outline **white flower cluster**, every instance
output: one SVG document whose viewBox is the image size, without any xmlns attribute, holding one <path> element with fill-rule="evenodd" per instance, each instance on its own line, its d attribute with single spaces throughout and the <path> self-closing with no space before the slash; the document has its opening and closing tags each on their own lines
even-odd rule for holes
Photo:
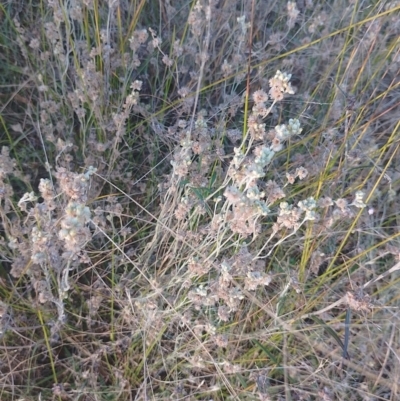
<svg viewBox="0 0 400 401">
<path fill-rule="evenodd" d="M 281 101 L 285 94 L 294 94 L 295 92 L 293 87 L 292 87 L 290 82 L 291 74 L 283 73 L 278 70 L 274 77 L 269 81 L 270 87 L 270 92 L 269 90 L 270 95 L 274 102 Z"/>
<path fill-rule="evenodd" d="M 297 119 L 290 119 L 288 125 L 283 124 L 275 127 L 276 136 L 280 141 L 284 141 L 288 139 L 293 136 L 298 135 L 302 132 L 302 128 L 300 128 L 300 121 Z"/>
<path fill-rule="evenodd" d="M 80 251 L 85 242 L 86 242 L 91 238 L 91 234 L 86 225 L 90 220 L 91 216 L 89 208 L 83 204 L 72 201 L 70 201 L 65 210 L 65 215 L 61 223 L 61 229 L 58 234 L 60 239 L 64 240 L 66 248 L 74 253 Z"/>
<path fill-rule="evenodd" d="M 290 80 L 293 74 L 283 73 L 279 70 L 278 70 L 274 77 L 274 79 L 281 81 L 286 93 L 290 94 L 294 94 L 295 93 L 291 85 Z"/>
</svg>

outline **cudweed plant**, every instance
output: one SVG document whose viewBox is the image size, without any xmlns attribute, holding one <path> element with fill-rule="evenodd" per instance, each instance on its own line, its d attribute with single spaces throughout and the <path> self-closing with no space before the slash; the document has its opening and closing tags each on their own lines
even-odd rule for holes
<svg viewBox="0 0 400 401">
<path fill-rule="evenodd" d="M 68 291 L 70 290 L 69 273 L 89 260 L 85 249 L 93 234 L 89 226 L 92 214 L 86 204 L 90 178 L 96 169 L 90 168 L 86 174 L 75 174 L 61 167 L 53 175 L 54 181 L 49 179 L 41 179 L 39 185 L 39 192 L 42 202 L 33 192 L 24 194 L 17 204 L 20 210 L 21 231 L 15 232 L 13 236 L 9 236 L 9 246 L 13 251 L 11 274 L 14 278 L 29 277 L 30 284 L 37 294 L 37 299 L 40 304 L 52 303 L 57 306 L 58 318 L 58 325 L 53 325 L 52 336 L 57 336 L 55 329 L 60 330 L 60 324 L 65 323 L 64 299 L 68 297 Z M 2 165 L 11 164 L 7 149 L 3 147 Z M 12 175 L 14 171 L 8 169 L 8 175 Z M 5 175 L 2 180 L 8 180 Z M 3 181 L 3 185 L 8 185 Z"/>
<path fill-rule="evenodd" d="M 246 250 L 248 261 L 243 264 L 236 264 L 235 257 L 229 262 L 224 259 L 217 269 L 218 273 L 215 282 L 209 280 L 206 288 L 203 284 L 188 292 L 189 299 L 197 306 L 215 306 L 222 303 L 218 313 L 222 321 L 227 321 L 230 314 L 236 312 L 244 295 L 233 284 L 234 277 L 245 277 L 245 288 L 254 291 L 259 287 L 267 286 L 271 281 L 271 276 L 264 273 L 262 265 L 259 261 L 269 256 L 277 246 L 296 233 L 305 222 L 319 219 L 317 200 L 312 197 L 298 201 L 297 206 L 292 205 L 285 201 L 276 206 L 276 200 L 285 198 L 284 190 L 278 186 L 276 182 L 270 181 L 265 186 L 266 190 L 261 189 L 262 180 L 268 175 L 268 169 L 276 154 L 284 148 L 286 142 L 302 133 L 299 120 L 290 119 L 288 124 L 281 124 L 267 132 L 266 125 L 262 120 L 268 116 L 276 103 L 282 101 L 287 94 L 295 94 L 290 82 L 291 75 L 277 70 L 276 74 L 269 82 L 272 105 L 267 105 L 269 97 L 263 90 L 259 90 L 252 95 L 255 103 L 249 117 L 248 132 L 240 146 L 234 148 L 234 155 L 227 169 L 225 178 L 221 187 L 216 192 L 223 192 L 223 198 L 208 196 L 207 201 L 215 204 L 213 220 L 208 229 L 219 245 L 212 253 L 216 264 L 220 255 L 234 244 L 245 250 L 262 232 L 262 218 L 277 214 L 276 220 L 273 224 L 269 238 L 260 249 L 253 249 L 254 256 Z M 182 198 L 175 213 L 177 219 L 193 218 L 192 210 L 196 215 L 195 202 L 192 188 L 202 183 L 191 181 L 190 169 L 194 154 L 202 154 L 207 147 L 198 148 L 194 151 L 193 143 L 185 137 L 172 164 L 174 169 L 172 179 L 174 175 L 179 179 L 189 179 L 187 192 Z M 303 179 L 307 178 L 307 170 L 302 167 L 297 169 L 294 174 L 288 174 L 288 184 L 293 184 L 296 178 Z M 205 265 L 189 263 L 188 267 L 192 277 L 205 274 L 210 268 L 198 268 Z M 366 207 L 362 200 L 364 195 L 363 191 L 357 191 L 355 201 L 350 205 L 360 208 Z M 341 213 L 352 213 L 339 199 L 335 204 L 342 205 Z M 291 231 L 272 244 L 273 240 L 282 230 Z M 195 127 L 199 127 L 201 123 L 196 119 Z M 207 180 L 203 180 L 203 185 L 207 184 Z M 205 169 L 205 177 L 209 172 Z M 203 121 L 201 126 L 206 129 Z"/>
<path fill-rule="evenodd" d="M 390 398 L 397 399 L 396 320 L 396 285 L 399 253 L 396 193 L 399 179 L 396 101 L 399 60 L 398 3 L 292 1 L 288 2 L 240 1 L 148 2 L 74 0 L 69 2 L 45 1 L 38 7 L 28 2 L 22 13 L 15 1 L 0 6 L 0 40 L 8 70 L 3 74 L 10 97 L 0 108 L 0 121 L 8 146 L 2 146 L 0 158 L 1 251 L 5 268 L 0 271 L 0 330 L 1 334 L 0 399 L 130 400 L 137 399 L 289 400 Z M 337 370 L 338 354 L 352 357 L 340 361 L 342 368 Z"/>
</svg>

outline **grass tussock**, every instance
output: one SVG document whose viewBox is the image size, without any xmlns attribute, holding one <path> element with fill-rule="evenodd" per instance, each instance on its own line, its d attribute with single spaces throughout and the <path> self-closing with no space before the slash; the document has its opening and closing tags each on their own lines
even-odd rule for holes
<svg viewBox="0 0 400 401">
<path fill-rule="evenodd" d="M 0 256 L 0 400 L 128 401 L 139 400 L 399 400 L 400 354 L 399 276 L 400 264 L 399 200 L 400 174 L 400 1 L 222 1 L 35 0 L 22 2 L 3 2 L 0 6 Z"/>
</svg>

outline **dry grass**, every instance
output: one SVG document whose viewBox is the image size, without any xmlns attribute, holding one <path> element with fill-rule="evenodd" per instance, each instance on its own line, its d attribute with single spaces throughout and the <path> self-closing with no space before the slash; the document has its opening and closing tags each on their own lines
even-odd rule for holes
<svg viewBox="0 0 400 401">
<path fill-rule="evenodd" d="M 399 242 L 400 126 L 400 2 L 328 1 L 268 2 L 256 0 L 179 2 L 157 1 L 38 0 L 0 4 L 0 133 L 1 292 L 0 400 L 132 401 L 148 400 L 397 400 L 400 396 Z"/>
</svg>

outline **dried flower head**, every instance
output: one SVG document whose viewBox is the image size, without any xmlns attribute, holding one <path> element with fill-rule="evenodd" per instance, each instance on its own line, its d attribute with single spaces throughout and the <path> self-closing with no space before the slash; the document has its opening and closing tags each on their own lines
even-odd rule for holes
<svg viewBox="0 0 400 401">
<path fill-rule="evenodd" d="M 269 94 L 274 101 L 280 101 L 284 98 L 284 94 L 293 94 L 295 93 L 290 83 L 291 74 L 283 73 L 278 70 L 276 74 L 273 78 L 269 80 L 270 88 Z"/>
</svg>

